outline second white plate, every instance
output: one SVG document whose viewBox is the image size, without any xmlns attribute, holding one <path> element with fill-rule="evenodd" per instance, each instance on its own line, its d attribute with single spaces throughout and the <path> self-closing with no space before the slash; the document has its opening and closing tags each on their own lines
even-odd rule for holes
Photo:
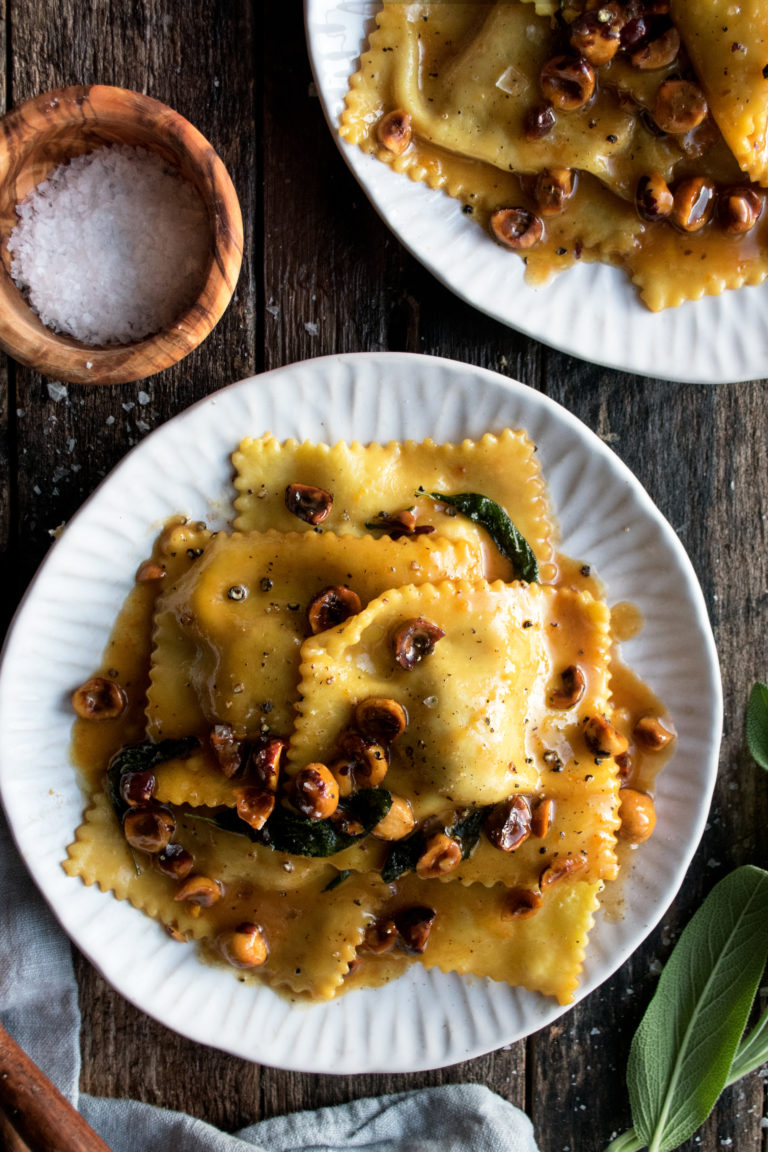
<svg viewBox="0 0 768 1152">
<path fill-rule="evenodd" d="M 544 998 L 504 984 L 411 968 L 403 978 L 381 989 L 362 991 L 307 1008 L 293 1006 L 268 988 L 239 983 L 228 971 L 202 965 L 191 948 L 171 941 L 160 926 L 132 907 L 66 876 L 61 866 L 85 805 L 69 756 L 72 720 L 69 695 L 98 666 L 116 614 L 163 520 L 177 512 L 221 527 L 233 511 L 230 454 L 242 437 L 270 430 L 276 437 L 320 440 L 463 439 L 510 426 L 524 428 L 537 444 L 568 554 L 592 562 L 608 586 L 609 602 L 632 600 L 642 612 L 646 627 L 624 649 L 628 661 L 663 699 L 678 726 L 679 748 L 657 782 L 658 826 L 623 885 L 624 919 L 597 918 L 578 994 L 582 998 L 608 977 L 639 944 L 673 899 L 703 830 L 716 771 L 721 705 L 716 656 L 700 589 L 678 538 L 619 459 L 579 421 L 541 394 L 483 369 L 428 357 L 381 353 L 332 357 L 296 364 L 232 386 L 200 402 L 147 437 L 111 474 L 66 528 L 34 580 L 9 634 L 0 671 L 0 792 L 16 842 L 31 873 L 69 935 L 118 991 L 149 1014 L 185 1036 L 245 1058 L 293 1070 L 346 1073 L 416 1071 L 458 1062 L 512 1042 L 555 1019 L 565 1009 Z"/>
<path fill-rule="evenodd" d="M 768 342 L 766 338 L 768 283 L 693 302 L 654 315 L 641 303 L 624 272 L 601 264 L 576 265 L 544 287 L 532 288 L 524 282 L 522 261 L 500 247 L 463 212 L 459 202 L 415 182 L 339 139 L 337 127 L 350 75 L 355 72 L 379 3 L 374 0 L 305 0 L 307 37 L 316 83 L 332 132 L 345 159 L 378 212 L 408 250 L 454 293 L 489 316 L 553 347 L 603 366 L 664 379 L 709 383 L 758 379 L 768 376 Z"/>
</svg>

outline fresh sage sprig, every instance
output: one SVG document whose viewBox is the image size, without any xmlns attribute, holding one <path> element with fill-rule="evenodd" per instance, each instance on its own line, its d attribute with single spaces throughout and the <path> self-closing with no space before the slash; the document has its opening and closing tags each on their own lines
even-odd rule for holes
<svg viewBox="0 0 768 1152">
<path fill-rule="evenodd" d="M 753 687 L 748 702 L 746 718 L 746 734 L 748 747 L 751 755 L 761 768 L 768 770 L 768 686 L 758 681 Z"/>
<path fill-rule="evenodd" d="M 475 493 L 446 494 L 437 492 L 428 493 L 421 491 L 416 496 L 426 495 L 434 500 L 454 508 L 485 529 L 503 556 L 510 561 L 517 577 L 530 583 L 539 582 L 540 578 L 537 559 L 531 547 L 516 527 L 504 509 L 489 497 Z"/>
<path fill-rule="evenodd" d="M 605 1152 L 671 1152 L 696 1132 L 708 1116 L 723 1088 L 768 1061 L 768 1009 L 748 1036 L 742 1037 L 768 957 L 768 872 L 752 866 L 743 866 L 730 873 L 711 891 L 682 934 L 663 971 L 655 993 L 632 1041 L 627 1076 L 634 1128 L 616 1138 Z"/>
</svg>

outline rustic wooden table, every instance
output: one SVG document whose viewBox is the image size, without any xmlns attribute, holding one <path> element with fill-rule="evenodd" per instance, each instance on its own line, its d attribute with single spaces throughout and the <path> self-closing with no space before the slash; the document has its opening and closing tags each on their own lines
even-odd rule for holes
<svg viewBox="0 0 768 1152">
<path fill-rule="evenodd" d="M 726 714 L 719 781 L 708 830 L 672 912 L 614 978 L 554 1025 L 523 1042 L 468 1063 L 422 1075 L 302 1075 L 256 1066 L 186 1041 L 141 1014 L 111 990 L 85 960 L 76 959 L 83 1015 L 83 1089 L 100 1095 L 129 1096 L 191 1113 L 230 1130 L 261 1117 L 389 1091 L 457 1081 L 485 1083 L 532 1115 L 542 1152 L 598 1152 L 630 1122 L 623 1073 L 631 1036 L 676 934 L 714 882 L 740 862 L 768 865 L 766 776 L 750 761 L 743 740 L 744 707 L 751 681 L 768 675 L 767 417 L 765 381 L 712 387 L 672 384 L 608 371 L 561 355 L 480 315 L 448 293 L 414 262 L 380 222 L 339 157 L 313 90 L 305 46 L 300 0 L 266 4 L 243 0 L 4 0 L 0 59 L 8 108 L 46 89 L 70 83 L 114 83 L 149 93 L 182 112 L 214 143 L 230 170 L 242 202 L 246 231 L 245 261 L 235 300 L 209 340 L 178 367 L 138 384 L 104 387 L 59 386 L 9 361 L 3 371 L 0 524 L 12 594 L 2 600 L 8 615 L 46 553 L 53 531 L 70 517 L 103 477 L 146 433 L 209 392 L 240 378 L 304 358 L 342 351 L 385 349 L 437 354 L 494 369 L 546 392 L 606 439 L 644 484 L 685 545 L 701 580 L 716 634 L 724 677 Z M 685 1149 L 755 1151 L 768 1149 L 766 1080 L 756 1074 L 725 1094 L 702 1132 Z"/>
</svg>

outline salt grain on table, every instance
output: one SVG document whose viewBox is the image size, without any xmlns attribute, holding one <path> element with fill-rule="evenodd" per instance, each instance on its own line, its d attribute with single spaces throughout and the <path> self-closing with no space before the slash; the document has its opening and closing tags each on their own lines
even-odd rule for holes
<svg viewBox="0 0 768 1152">
<path fill-rule="evenodd" d="M 92 345 L 134 343 L 174 323 L 199 294 L 209 260 L 210 235 L 205 208 L 195 189 L 157 156 L 142 149 L 113 144 L 57 167 L 17 208 L 19 219 L 8 240 L 12 277 L 46 326 Z"/>
</svg>

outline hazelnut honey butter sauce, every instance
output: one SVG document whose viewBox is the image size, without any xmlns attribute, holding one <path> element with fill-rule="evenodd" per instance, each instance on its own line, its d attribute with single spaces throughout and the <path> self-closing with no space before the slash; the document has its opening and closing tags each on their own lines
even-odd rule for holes
<svg viewBox="0 0 768 1152">
<path fill-rule="evenodd" d="M 458 864 L 443 843 L 437 857 L 449 860 L 450 871 L 421 871 L 424 856 L 390 881 L 380 875 L 392 842 L 369 837 L 329 860 L 282 851 L 213 825 L 208 818 L 228 803 L 235 819 L 253 820 L 253 789 L 237 787 L 242 771 L 226 776 L 221 729 L 216 732 L 218 764 L 203 737 L 209 763 L 199 768 L 194 751 L 186 762 L 196 781 L 180 803 L 162 773 L 177 771 L 178 761 L 121 777 L 123 810 L 113 809 L 104 791 L 106 771 L 119 750 L 146 741 L 146 714 L 158 599 L 195 567 L 218 534 L 174 516 L 163 529 L 120 612 L 96 676 L 76 692 L 72 755 L 91 803 L 65 866 L 68 872 L 132 902 L 163 923 L 172 938 L 195 941 L 204 960 L 234 967 L 240 980 L 264 980 L 294 1001 L 325 999 L 351 989 L 384 984 L 416 960 L 429 964 L 430 931 L 442 970 L 475 971 L 465 958 L 473 943 L 460 926 L 450 939 L 440 923 L 456 916 L 468 883 L 478 908 L 475 931 L 495 938 L 542 922 L 542 937 L 523 936 L 524 948 L 550 950 L 542 894 L 547 884 L 571 871 L 559 856 L 558 836 L 582 843 L 567 806 L 574 804 L 558 756 L 575 756 L 566 741 L 544 756 L 552 783 L 504 804 L 484 808 L 481 838 Z M 610 694 L 602 729 L 590 738 L 596 751 L 581 756 L 578 786 L 585 790 L 583 814 L 602 813 L 603 827 L 593 841 L 615 861 L 614 832 L 619 834 L 619 860 L 653 832 L 653 780 L 674 746 L 674 728 L 657 697 L 620 661 L 616 646 L 642 626 L 638 611 L 623 603 L 612 610 L 608 637 Z M 555 669 L 564 652 L 586 653 L 584 669 L 577 664 L 563 671 L 548 696 L 567 709 L 599 672 L 588 667 L 590 635 L 576 605 L 582 595 L 599 602 L 604 592 L 596 575 L 582 562 L 551 555 L 540 566 L 545 586 L 566 595 L 548 621 L 546 647 Z M 120 822 L 157 805 L 158 798 L 173 822 L 171 842 L 159 853 L 144 825 L 127 846 Z M 506 861 L 519 856 L 520 884 L 504 887 L 495 876 L 483 879 L 482 852 Z M 545 722 L 532 703 L 527 748 L 537 746 Z M 317 905 L 323 903 L 356 911 L 328 918 L 317 933 Z M 567 901 L 555 912 L 554 939 L 569 929 Z M 448 819 L 425 818 L 424 827 L 448 827 L 426 841 L 452 839 Z M 608 915 L 621 914 L 621 892 L 609 883 Z M 591 877 L 586 849 L 574 849 L 575 869 Z M 598 892 L 617 869 L 609 863 L 592 886 Z M 601 771 L 611 783 L 593 796 L 589 792 Z M 284 784 L 277 788 L 277 805 L 292 803 Z M 321 970 L 304 986 L 301 972 L 307 965 Z M 259 754 L 270 748 L 268 714 Z M 513 983 L 530 983 L 525 970 L 507 977 Z M 230 599 L 242 594 L 242 585 L 232 585 Z M 484 537 L 482 547 L 489 560 L 493 551 Z M 570 995 L 554 991 L 564 1003 Z"/>
</svg>

